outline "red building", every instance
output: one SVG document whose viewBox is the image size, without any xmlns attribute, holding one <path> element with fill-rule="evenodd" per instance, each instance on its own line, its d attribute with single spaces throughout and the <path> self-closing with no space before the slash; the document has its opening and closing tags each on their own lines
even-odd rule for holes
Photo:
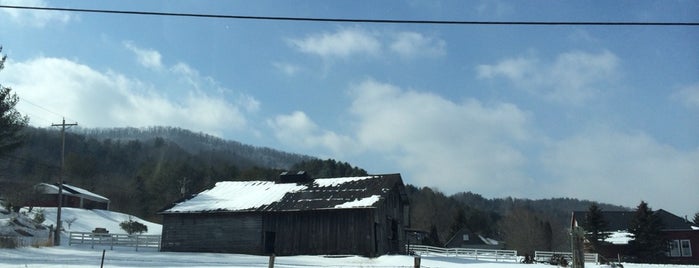
<svg viewBox="0 0 699 268">
<path fill-rule="evenodd" d="M 661 209 L 655 212 L 662 222 L 664 226 L 662 231 L 669 243 L 666 254 L 668 263 L 691 264 L 699 264 L 699 227 L 695 226 L 687 220 Z M 629 232 L 630 224 L 635 213 L 632 211 L 602 211 L 602 215 L 608 224 L 607 230 L 611 235 L 606 241 L 610 243 L 598 253 L 610 260 L 616 260 L 621 257 L 623 262 L 623 257 L 630 255 L 631 251 L 629 243 L 633 238 Z M 572 221 L 572 227 L 583 227 L 587 215 L 587 211 L 579 211 L 573 212 Z"/>
</svg>

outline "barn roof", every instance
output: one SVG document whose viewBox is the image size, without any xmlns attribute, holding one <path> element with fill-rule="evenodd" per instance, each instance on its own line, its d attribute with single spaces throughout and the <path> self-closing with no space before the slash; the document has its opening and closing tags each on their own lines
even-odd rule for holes
<svg viewBox="0 0 699 268">
<path fill-rule="evenodd" d="M 388 174 L 357 177 L 327 178 L 310 179 L 306 181 L 289 183 L 270 181 L 230 181 L 218 182 L 213 188 L 206 190 L 187 199 L 176 203 L 160 212 L 164 214 L 181 213 L 270 211 L 287 211 L 333 209 L 362 208 L 368 208 L 373 207 L 393 189 L 398 185 L 403 201 L 407 202 L 402 181 L 400 174 Z"/>
<path fill-rule="evenodd" d="M 67 184 L 63 184 L 63 190 L 62 194 L 69 196 L 74 196 L 98 202 L 107 203 L 111 201 L 107 198 L 79 187 Z M 58 187 L 58 183 L 54 184 L 42 183 L 38 183 L 35 187 L 39 192 L 46 194 L 58 194 L 59 189 Z"/>
</svg>

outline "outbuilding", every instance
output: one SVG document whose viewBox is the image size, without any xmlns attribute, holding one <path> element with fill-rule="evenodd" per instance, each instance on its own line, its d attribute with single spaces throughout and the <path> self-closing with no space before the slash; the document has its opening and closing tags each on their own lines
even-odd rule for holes
<svg viewBox="0 0 699 268">
<path fill-rule="evenodd" d="M 400 174 L 373 175 L 358 177 L 328 178 L 311 179 L 304 172 L 294 173 L 282 173 L 278 181 L 231 181 L 219 182 L 212 188 L 174 204 L 159 213 L 163 215 L 162 251 L 215 252 L 224 252 L 250 254 L 303 255 L 342 255 L 346 254 L 370 256 L 403 252 L 406 242 L 404 230 L 408 223 L 408 200 Z"/>
<path fill-rule="evenodd" d="M 109 210 L 110 202 L 108 198 L 76 186 L 67 184 L 62 184 L 62 207 L 69 207 L 89 209 L 96 209 Z M 58 207 L 59 184 L 40 183 L 34 186 L 35 192 L 38 192 L 38 197 L 30 202 L 29 206 L 44 207 Z"/>
</svg>

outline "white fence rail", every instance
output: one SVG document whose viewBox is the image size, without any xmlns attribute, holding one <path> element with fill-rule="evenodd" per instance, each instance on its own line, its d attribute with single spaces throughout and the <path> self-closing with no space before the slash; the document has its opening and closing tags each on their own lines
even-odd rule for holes
<svg viewBox="0 0 699 268">
<path fill-rule="evenodd" d="M 161 236 L 157 235 L 138 235 L 116 234 L 107 234 L 87 232 L 71 232 L 69 235 L 69 245 L 90 245 L 93 249 L 95 245 L 102 246 L 109 246 L 112 250 L 114 246 L 135 247 L 136 252 L 140 248 L 155 248 L 160 249 L 161 241 Z"/>
<path fill-rule="evenodd" d="M 551 260 L 555 256 L 561 256 L 565 258 L 569 261 L 573 260 L 572 259 L 572 252 L 561 252 L 539 251 L 535 251 L 534 260 L 538 262 L 547 262 Z M 595 253 L 585 253 L 584 258 L 586 263 L 599 263 L 599 255 Z"/>
<path fill-rule="evenodd" d="M 485 260 L 506 261 L 517 262 L 518 260 L 517 251 L 513 250 L 503 250 L 481 249 L 457 248 L 445 248 L 421 245 L 407 245 L 406 248 L 413 253 L 422 256 L 427 256 L 432 255 L 453 257 L 470 258 L 478 260 Z"/>
</svg>

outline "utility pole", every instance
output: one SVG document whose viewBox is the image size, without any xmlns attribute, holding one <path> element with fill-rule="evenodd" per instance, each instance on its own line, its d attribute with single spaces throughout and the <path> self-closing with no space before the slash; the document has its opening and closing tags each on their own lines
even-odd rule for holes
<svg viewBox="0 0 699 268">
<path fill-rule="evenodd" d="M 63 197 L 62 191 L 64 178 L 64 167 L 65 139 L 65 132 L 66 126 L 70 127 L 71 126 L 76 126 L 78 123 L 65 124 L 65 119 L 64 117 L 61 124 L 52 124 L 51 126 L 61 126 L 61 138 L 62 142 L 61 147 L 62 145 L 61 152 L 61 168 L 59 177 L 58 194 L 58 203 L 57 212 L 56 227 L 54 237 L 54 245 L 60 245 L 60 231 L 62 227 L 61 220 L 61 213 Z"/>
</svg>

